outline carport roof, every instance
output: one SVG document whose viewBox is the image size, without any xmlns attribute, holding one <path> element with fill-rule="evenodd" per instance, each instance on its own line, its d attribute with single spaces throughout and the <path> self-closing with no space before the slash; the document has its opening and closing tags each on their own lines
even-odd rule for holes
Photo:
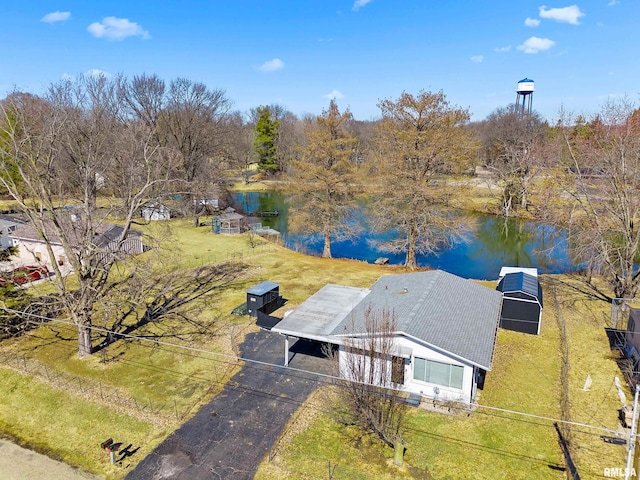
<svg viewBox="0 0 640 480">
<path fill-rule="evenodd" d="M 295 336 L 301 338 L 323 341 L 329 341 L 328 337 L 338 324 L 348 316 L 352 311 L 369 293 L 370 289 L 352 287 L 333 284 L 327 284 L 305 301 L 275 326 L 271 331 Z"/>
</svg>

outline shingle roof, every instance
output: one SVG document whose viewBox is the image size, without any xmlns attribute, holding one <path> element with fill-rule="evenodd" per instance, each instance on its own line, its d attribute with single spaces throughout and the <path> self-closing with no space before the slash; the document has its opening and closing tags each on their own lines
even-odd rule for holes
<svg viewBox="0 0 640 480">
<path fill-rule="evenodd" d="M 335 335 L 345 335 L 365 333 L 364 323 L 365 309 L 372 308 L 375 312 L 387 307 L 395 316 L 397 332 L 414 338 L 464 359 L 489 371 L 491 367 L 502 301 L 502 293 L 440 270 L 431 271 L 383 276 L 371 287 L 371 293 L 354 309 L 353 314 L 338 324 L 331 333 Z"/>
</svg>

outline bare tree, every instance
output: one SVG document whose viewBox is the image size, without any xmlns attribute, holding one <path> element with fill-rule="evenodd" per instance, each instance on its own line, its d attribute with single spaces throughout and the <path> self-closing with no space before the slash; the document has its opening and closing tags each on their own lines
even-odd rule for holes
<svg viewBox="0 0 640 480">
<path fill-rule="evenodd" d="M 150 191 L 165 180 L 161 157 L 150 131 L 129 124 L 121 114 L 115 81 L 102 77 L 82 77 L 74 82 L 66 81 L 52 86 L 43 98 L 15 93 L 0 104 L 0 128 L 3 140 L 0 144 L 0 171 L 13 171 L 15 175 L 0 175 L 0 181 L 16 202 L 46 246 L 50 264 L 55 274 L 53 282 L 62 306 L 78 327 L 78 353 L 82 358 L 93 352 L 91 330 L 94 309 L 109 287 L 108 277 L 113 267 L 127 251 L 133 220 Z M 124 174 L 130 175 L 118 187 L 122 202 L 120 227 L 107 250 L 98 240 L 104 229 L 107 212 L 101 212 L 98 205 L 98 191 Z M 60 243 L 75 273 L 73 282 L 63 276 L 53 246 Z M 70 211 L 63 206 L 74 206 Z"/>
<path fill-rule="evenodd" d="M 372 217 L 377 228 L 384 231 L 394 229 L 399 232 L 399 236 L 380 245 L 384 249 L 395 252 L 406 252 L 405 266 L 412 269 L 417 266 L 416 253 L 435 252 L 438 247 L 450 243 L 465 230 L 463 219 L 444 210 L 452 191 L 448 189 L 443 174 L 449 171 L 458 163 L 472 158 L 475 152 L 475 145 L 466 129 L 461 128 L 470 119 L 467 111 L 450 105 L 443 92 L 422 92 L 415 96 L 404 92 L 397 100 L 383 100 L 379 104 L 384 119 L 378 124 L 375 151 L 376 162 L 374 171 L 377 177 L 373 186 L 371 207 Z"/>
<path fill-rule="evenodd" d="M 221 181 L 218 169 L 219 165 L 228 152 L 228 134 L 232 125 L 228 118 L 228 113 L 231 103 L 222 89 L 210 90 L 204 84 L 181 78 L 171 81 L 167 89 L 164 81 L 154 75 L 135 76 L 131 81 L 124 79 L 119 84 L 120 97 L 130 110 L 132 117 L 145 124 L 156 133 L 154 140 L 166 150 L 172 152 L 176 160 L 172 166 L 172 175 L 175 181 L 172 193 L 179 194 L 183 201 L 184 212 L 193 217 L 195 227 L 199 225 L 199 218 L 206 210 L 206 200 L 212 191 L 218 188 Z"/>
<path fill-rule="evenodd" d="M 407 408 L 398 391 L 404 383 L 404 359 L 397 356 L 394 335 L 396 331 L 396 315 L 387 308 L 376 312 L 370 307 L 366 307 L 363 319 L 353 319 L 350 333 L 339 354 L 339 362 L 340 376 L 347 379 L 340 383 L 340 404 L 342 408 L 338 410 L 339 418 L 342 422 L 353 423 L 365 430 L 374 433 L 387 444 L 395 449 L 401 455 L 404 449 L 402 434 L 403 422 Z"/>
<path fill-rule="evenodd" d="M 523 114 L 521 109 L 518 105 L 514 104 L 506 108 L 499 108 L 489 115 L 482 126 L 482 150 L 486 167 L 494 173 L 499 189 L 502 215 L 506 217 L 512 216 L 518 207 L 527 208 L 533 180 L 538 176 L 545 164 L 545 150 L 548 127 L 537 113 Z"/>
<path fill-rule="evenodd" d="M 585 263 L 589 274 L 600 273 L 608 279 L 616 297 L 628 298 L 636 295 L 640 282 L 640 271 L 636 268 L 640 245 L 640 110 L 627 98 L 606 102 L 599 114 L 587 125 L 575 122 L 566 114 L 560 126 L 565 147 L 565 152 L 571 163 L 564 170 L 564 175 L 559 176 L 563 197 L 571 200 L 569 207 L 558 211 L 557 224 L 568 228 L 569 246 L 577 261 Z"/>
<path fill-rule="evenodd" d="M 322 257 L 331 258 L 331 239 L 347 238 L 355 233 L 356 226 L 350 221 L 355 207 L 353 166 L 352 157 L 356 140 L 349 132 L 349 124 L 353 118 L 348 110 L 341 114 L 336 103 L 333 99 L 328 110 L 324 110 L 322 114 L 305 125 L 306 144 L 301 149 L 302 159 L 292 162 L 292 178 L 290 183 L 291 205 L 289 212 L 289 219 L 292 231 L 321 234 L 324 242 Z"/>
<path fill-rule="evenodd" d="M 199 225 L 199 218 L 207 204 L 201 201 L 208 198 L 211 189 L 220 179 L 217 167 L 224 154 L 225 120 L 230 104 L 223 90 L 210 90 L 202 83 L 194 82 L 183 78 L 179 78 L 170 82 L 167 103 L 161 125 L 171 145 L 178 151 L 181 161 L 180 168 L 177 173 L 184 182 L 185 188 L 185 208 L 191 209 L 195 227 Z"/>
</svg>

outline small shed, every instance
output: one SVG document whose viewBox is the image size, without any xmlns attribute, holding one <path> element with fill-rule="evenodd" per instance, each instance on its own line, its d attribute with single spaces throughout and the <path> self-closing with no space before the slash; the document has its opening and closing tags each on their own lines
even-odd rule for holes
<svg viewBox="0 0 640 480">
<path fill-rule="evenodd" d="M 241 234 L 241 224 L 245 217 L 243 215 L 236 213 L 232 207 L 228 207 L 224 213 L 214 218 L 212 224 L 213 233 L 226 235 Z"/>
<path fill-rule="evenodd" d="M 280 297 L 279 292 L 279 285 L 273 282 L 265 281 L 247 290 L 247 314 L 251 316 L 257 317 L 259 308 L 265 310 L 265 308 L 279 302 Z"/>
<path fill-rule="evenodd" d="M 542 289 L 536 276 L 520 271 L 505 274 L 500 280 L 496 289 L 504 294 L 499 326 L 506 329 L 536 335 L 540 333 L 541 318 L 543 306 L 542 295 Z"/>
<path fill-rule="evenodd" d="M 165 205 L 161 203 L 157 202 L 152 202 L 142 207 L 141 212 L 143 219 L 147 221 L 161 221 L 170 219 L 170 212 L 169 208 Z"/>
</svg>

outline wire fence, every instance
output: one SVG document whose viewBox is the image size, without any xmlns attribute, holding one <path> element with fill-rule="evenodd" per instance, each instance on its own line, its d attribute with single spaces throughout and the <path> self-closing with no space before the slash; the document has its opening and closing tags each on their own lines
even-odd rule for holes
<svg viewBox="0 0 640 480">
<path fill-rule="evenodd" d="M 268 254 L 276 251 L 276 246 L 271 243 L 260 243 L 252 247 L 248 245 L 239 249 L 228 250 L 221 252 L 209 252 L 192 256 L 185 259 L 186 265 L 190 268 L 194 268 L 223 262 L 233 260 L 243 260 Z"/>
<path fill-rule="evenodd" d="M 41 362 L 26 355 L 13 352 L 0 352 L 0 367 L 9 369 L 20 374 L 31 376 L 54 388 L 85 399 L 89 401 L 101 404 L 117 412 L 132 415 L 158 427 L 165 428 L 176 423 L 181 423 L 200 402 L 201 397 L 189 400 L 183 397 L 166 395 L 160 400 L 149 397 L 142 399 L 133 397 L 126 392 L 100 380 L 83 377 L 56 370 Z M 230 377 L 235 365 L 220 363 L 210 369 L 214 376 L 212 386 L 221 385 Z M 205 391 L 203 395 L 209 392 Z"/>
</svg>

